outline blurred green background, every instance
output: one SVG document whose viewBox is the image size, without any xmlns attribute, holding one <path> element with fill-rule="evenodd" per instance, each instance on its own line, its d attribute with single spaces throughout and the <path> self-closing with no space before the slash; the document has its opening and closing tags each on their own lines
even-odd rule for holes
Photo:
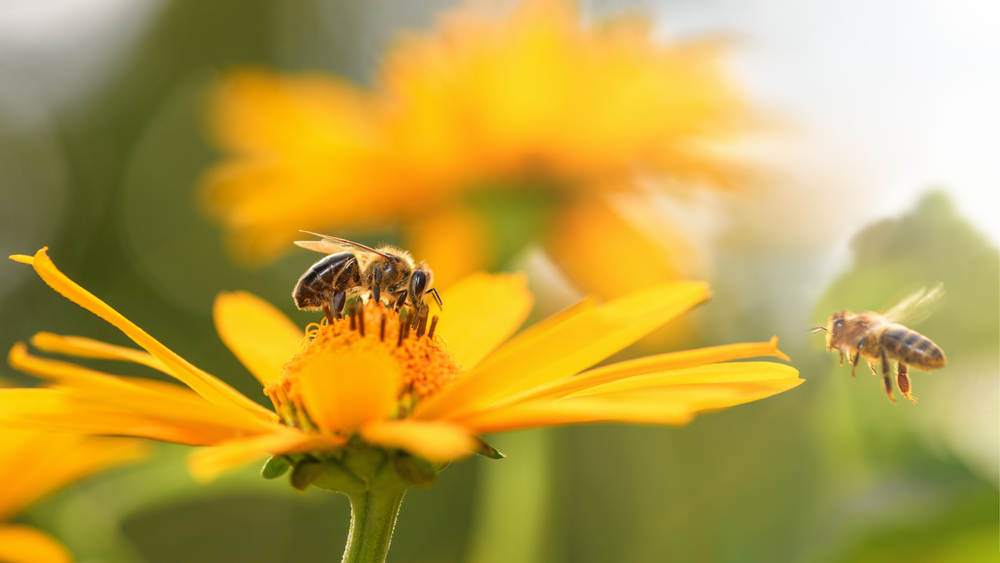
<svg viewBox="0 0 1000 563">
<path fill-rule="evenodd" d="M 911 185 L 909 210 L 859 230 L 857 220 L 839 221 L 854 204 L 841 201 L 832 213 L 829 195 L 802 196 L 796 219 L 782 226 L 755 223 L 753 209 L 735 213 L 712 243 L 714 300 L 698 312 L 697 339 L 704 345 L 778 337 L 807 383 L 785 395 L 702 417 L 684 429 L 598 426 L 519 432 L 490 439 L 508 458 L 499 462 L 477 458 L 450 466 L 432 489 L 409 492 L 400 515 L 388 561 L 545 562 L 722 561 L 726 562 L 995 561 L 1000 540 L 998 397 L 1000 261 L 995 245 L 966 223 L 943 188 L 922 195 Z M 293 252 L 262 270 L 239 269 L 223 254 L 219 230 L 195 210 L 193 190 L 197 177 L 219 157 L 204 140 L 204 106 L 209 86 L 220 71 L 249 62 L 283 70 L 324 69 L 366 85 L 389 39 L 399 26 L 425 28 L 448 2 L 260 0 L 162 0 L 132 4 L 106 26 L 79 62 L 6 54 L 0 111 L 0 251 L 30 254 L 45 244 L 61 270 L 184 357 L 264 403 L 257 381 L 226 351 L 211 325 L 211 302 L 218 291 L 242 289 L 264 296 L 303 326 L 315 317 L 295 310 L 288 292 L 315 256 Z M 350 519 L 347 498 L 317 490 L 299 494 L 282 482 L 263 481 L 252 466 L 208 486 L 195 485 L 184 472 L 185 447 L 162 447 L 150 462 L 102 474 L 53 496 L 21 517 L 63 540 L 80 560 L 131 563 L 336 560 L 340 556 Z M 862 369 L 854 381 L 808 330 L 839 309 L 877 309 L 908 286 L 943 282 L 948 293 L 942 308 L 918 329 L 947 351 L 948 368 L 911 377 L 919 406 L 888 403 L 877 380 Z M 24 266 L 7 261 L 0 266 L 0 349 L 43 330 L 129 344 L 115 329 L 52 292 Z M 31 379 L 3 366 L 1 377 L 26 385 Z M 40 62 L 53 65 L 51 77 L 31 66 Z M 616 9 L 610 3 L 591 3 L 595 12 Z"/>
</svg>

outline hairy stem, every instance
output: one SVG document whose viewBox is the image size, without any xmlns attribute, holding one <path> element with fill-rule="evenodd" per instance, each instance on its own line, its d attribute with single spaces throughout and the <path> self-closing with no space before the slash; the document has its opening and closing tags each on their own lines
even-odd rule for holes
<svg viewBox="0 0 1000 563">
<path fill-rule="evenodd" d="M 348 495 L 352 511 L 351 527 L 342 561 L 342 563 L 384 563 L 386 558 L 399 509 L 406 489 L 398 491 L 382 490 L 369 490 Z"/>
</svg>

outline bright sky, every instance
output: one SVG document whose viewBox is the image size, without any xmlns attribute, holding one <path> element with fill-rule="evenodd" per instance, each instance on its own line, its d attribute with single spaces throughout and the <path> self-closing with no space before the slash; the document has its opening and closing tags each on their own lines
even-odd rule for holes
<svg viewBox="0 0 1000 563">
<path fill-rule="evenodd" d="M 871 219 L 895 215 L 911 206 L 918 194 L 931 187 L 944 187 L 953 194 L 960 212 L 994 243 L 1000 243 L 1000 37 L 1000 3 L 968 0 L 945 2 L 930 0 L 840 0 L 836 2 L 789 0 L 659 0 L 655 5 L 666 35 L 675 37 L 706 32 L 732 31 L 738 38 L 734 68 L 758 100 L 779 111 L 832 149 L 828 158 L 861 171 L 853 176 L 875 195 L 852 208 Z"/>
</svg>

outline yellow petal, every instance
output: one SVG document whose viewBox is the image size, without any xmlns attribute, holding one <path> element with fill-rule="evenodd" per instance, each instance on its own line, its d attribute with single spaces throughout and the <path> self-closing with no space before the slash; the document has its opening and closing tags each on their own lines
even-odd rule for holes
<svg viewBox="0 0 1000 563">
<path fill-rule="evenodd" d="M 154 418 L 188 427 L 205 426 L 207 436 L 218 436 L 220 429 L 229 429 L 228 432 L 257 433 L 264 431 L 276 423 L 249 417 L 233 417 L 230 410 L 224 409 L 210 403 L 198 394 L 178 385 L 146 379 L 117 377 L 69 363 L 35 357 L 28 354 L 23 343 L 16 343 L 8 357 L 11 366 L 30 374 L 59 383 L 74 392 L 66 394 L 76 403 L 85 403 L 88 412 L 103 409 L 109 412 L 126 412 L 149 418 Z M 124 430 L 115 433 L 128 433 Z"/>
<path fill-rule="evenodd" d="M 211 402 L 229 410 L 236 416 L 273 420 L 274 414 L 244 396 L 223 382 L 200 370 L 164 346 L 119 313 L 75 283 L 60 272 L 46 254 L 47 247 L 37 252 L 30 262 L 23 256 L 18 255 L 10 258 L 20 262 L 32 264 L 36 272 L 46 283 L 60 294 L 114 325 L 168 368 L 169 373 L 190 387 Z"/>
<path fill-rule="evenodd" d="M 481 218 L 467 208 L 459 206 L 451 206 L 420 215 L 408 226 L 406 236 L 406 246 L 414 256 L 427 261 L 433 268 L 435 285 L 440 288 L 447 288 L 473 272 L 489 269 L 492 262 L 489 234 Z"/>
<path fill-rule="evenodd" d="M 395 407 L 401 374 L 399 365 L 386 356 L 364 351 L 337 351 L 324 352 L 310 359 L 298 375 L 301 387 L 302 399 L 311 418 L 320 427 L 328 431 L 341 431 L 347 434 L 352 434 L 366 424 L 388 418 Z"/>
<path fill-rule="evenodd" d="M 468 370 L 474 367 L 518 329 L 532 308 L 533 300 L 526 287 L 526 279 L 520 275 L 489 274 L 479 273 L 467 277 L 442 293 L 444 308 L 437 331 L 447 342 L 455 360 Z"/>
<path fill-rule="evenodd" d="M 506 342 L 486 358 L 479 367 L 484 366 L 511 355 L 516 355 L 527 346 L 551 330 L 572 319 L 593 309 L 597 306 L 597 300 L 589 296 L 571 306 L 537 323 L 522 331 Z"/>
<path fill-rule="evenodd" d="M 202 421 L 193 421 L 186 419 L 184 414 L 177 414 L 175 420 L 149 416 L 120 407 L 108 405 L 95 405 L 90 402 L 76 399 L 72 391 L 43 389 L 0 389 L 0 421 L 5 425 L 18 428 L 35 428 L 58 432 L 69 432 L 106 435 L 126 435 L 188 445 L 209 445 L 238 435 L 240 430 L 218 425 L 209 425 Z"/>
<path fill-rule="evenodd" d="M 506 402 L 515 402 L 528 399 L 545 397 L 556 398 L 612 382 L 636 376 L 660 373 L 689 367 L 740 359 L 764 356 L 776 356 L 783 359 L 789 360 L 777 347 L 777 336 L 765 343 L 740 343 L 650 356 L 604 366 L 525 391 L 506 400 Z"/>
<path fill-rule="evenodd" d="M 45 352 L 63 354 L 77 357 L 125 361 L 142 364 L 167 374 L 171 374 L 164 364 L 149 354 L 142 351 L 110 344 L 83 337 L 73 336 L 63 336 L 45 332 L 39 332 L 34 335 L 31 340 L 32 345 Z"/>
<path fill-rule="evenodd" d="M 263 435 L 227 441 L 215 447 L 196 450 L 189 458 L 189 468 L 194 478 L 202 482 L 212 481 L 224 472 L 268 455 L 278 455 L 288 453 L 300 453 L 306 451 L 329 450 L 345 444 L 345 440 L 332 436 L 308 435 L 292 428 Z"/>
<path fill-rule="evenodd" d="M 349 223 L 353 226 L 387 221 L 425 202 L 426 191 L 420 198 L 402 197 L 399 191 L 385 192 L 385 184 L 412 187 L 412 181 L 397 169 L 385 164 L 396 155 L 381 139 L 377 114 L 368 95 L 346 82 L 326 79 L 313 75 L 303 75 L 285 80 L 261 70 L 244 70 L 229 73 L 210 106 L 213 130 L 220 143 L 234 153 L 232 159 L 213 168 L 201 180 L 202 199 L 208 211 L 226 225 L 228 243 L 243 258 L 252 261 L 265 260 L 290 249 L 298 229 L 326 231 L 325 227 Z"/>
<path fill-rule="evenodd" d="M 473 411 L 516 394 L 577 373 L 633 343 L 646 334 L 707 298 L 709 294 L 706 284 L 694 282 L 676 282 L 652 287 L 615 300 L 573 317 L 524 344 L 518 352 L 485 364 L 417 406 L 412 416 L 423 419 L 442 419 Z"/>
<path fill-rule="evenodd" d="M 77 434 L 45 432 L 34 429 L 5 428 L 0 429 L 0 481 L 4 484 L 0 498 L 0 520 L 8 519 L 45 495 L 69 483 L 96 472 L 121 464 L 139 460 L 148 455 L 149 449 L 145 441 L 127 438 L 110 438 L 85 436 Z"/>
<path fill-rule="evenodd" d="M 700 412 L 725 408 L 765 398 L 801 385 L 802 379 L 782 379 L 727 382 L 700 384 L 685 384 L 627 390 L 568 397 L 560 400 L 542 399 L 472 413 L 454 421 L 481 433 L 497 432 L 531 427 L 600 422 L 616 422 L 642 424 L 684 424 Z"/>
<path fill-rule="evenodd" d="M 216 298 L 213 309 L 213 316 L 218 334 L 229 349 L 264 386 L 279 375 L 282 367 L 295 353 L 304 335 L 303 331 L 271 304 L 248 292 L 221 292 Z"/>
<path fill-rule="evenodd" d="M 724 408 L 765 398 L 798 386 L 804 381 L 798 378 L 798 371 L 786 365 L 763 362 L 745 362 L 702 366 L 666 373 L 632 377 L 583 391 L 560 400 L 546 398 L 496 406 L 457 417 L 454 421 L 483 433 L 531 427 L 587 422 L 618 422 L 656 424 L 682 424 L 699 412 Z"/>
<path fill-rule="evenodd" d="M 624 403 L 635 402 L 680 401 L 686 403 L 696 412 L 721 409 L 762 399 L 792 389 L 805 381 L 803 379 L 764 379 L 744 381 L 672 385 L 657 387 L 650 387 L 569 397 L 561 400 L 566 401 L 597 399 L 618 401 Z"/>
<path fill-rule="evenodd" d="M 686 424 L 693 418 L 695 410 L 685 401 L 624 401 L 616 399 L 586 397 L 569 400 L 546 400 L 532 401 L 507 407 L 477 412 L 456 422 L 478 433 L 489 433 L 537 427 L 558 426 L 572 424 L 610 422 L 620 422 L 641 424 L 674 425 Z"/>
<path fill-rule="evenodd" d="M 71 363 L 34 357 L 29 354 L 26 345 L 22 342 L 17 342 L 11 349 L 8 355 L 8 363 L 14 368 L 25 373 L 41 378 L 71 386 L 96 388 L 110 391 L 127 389 L 128 385 L 113 376 L 85 368 Z"/>
<path fill-rule="evenodd" d="M 732 363 L 711 364 L 661 373 L 644 374 L 582 389 L 571 396 L 586 396 L 592 394 L 670 386 L 701 384 L 734 385 L 740 383 L 783 380 L 795 380 L 797 385 L 803 381 L 798 379 L 799 372 L 790 366 L 769 362 L 736 362 Z"/>
<path fill-rule="evenodd" d="M 469 430 L 461 426 L 442 422 L 428 422 L 409 420 L 392 420 L 372 423 L 362 428 L 361 435 L 368 443 L 385 447 L 402 449 L 418 457 L 437 463 L 444 463 L 454 458 L 470 454 L 476 443 Z"/>
<path fill-rule="evenodd" d="M 679 272 L 690 272 L 694 254 L 689 245 L 674 234 L 669 226 L 657 224 L 658 234 L 669 240 L 671 244 L 659 244 L 641 232 L 602 199 L 595 198 L 560 210 L 546 245 L 547 253 L 565 274 L 586 293 L 608 299 L 656 284 L 684 278 Z M 614 257 L 614 268 L 595 266 L 594 257 Z"/>
<path fill-rule="evenodd" d="M 39 530 L 27 526 L 14 525 L 10 526 L 0 526 L 0 561 L 7 563 L 73 563 L 73 558 L 63 545 L 47 534 Z"/>
</svg>

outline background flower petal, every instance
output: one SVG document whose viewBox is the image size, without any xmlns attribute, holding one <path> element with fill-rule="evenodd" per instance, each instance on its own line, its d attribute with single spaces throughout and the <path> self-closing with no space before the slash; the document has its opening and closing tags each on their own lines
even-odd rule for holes
<svg viewBox="0 0 1000 563">
<path fill-rule="evenodd" d="M 148 445 L 144 441 L 128 438 L 91 437 L 78 434 L 45 432 L 37 429 L 16 429 L 7 427 L 0 430 L 0 482 L 4 483 L 0 497 L 0 520 L 8 519 L 45 495 L 87 475 L 121 464 L 141 459 L 149 453 Z"/>
<path fill-rule="evenodd" d="M 556 218 L 545 246 L 547 253 L 559 267 L 584 293 L 608 299 L 656 284 L 690 277 L 679 274 L 693 272 L 694 252 L 665 224 L 657 224 L 658 233 L 670 238 L 671 244 L 659 244 L 638 230 L 603 200 L 595 200 L 564 207 Z M 594 257 L 614 257 L 614 272 L 609 272 L 608 268 L 595 266 Z"/>
<path fill-rule="evenodd" d="M 33 527 L 19 526 L 0 526 L 0 561 L 7 563 L 73 563 L 73 558 L 63 545 L 47 534 Z"/>
<path fill-rule="evenodd" d="M 474 272 L 488 269 L 493 259 L 490 239 L 482 220 L 469 209 L 459 206 L 451 206 L 431 213 L 420 214 L 411 222 L 406 230 L 405 240 L 406 246 L 414 256 L 427 261 L 433 268 L 435 285 L 440 289 L 449 287 Z"/>
</svg>

